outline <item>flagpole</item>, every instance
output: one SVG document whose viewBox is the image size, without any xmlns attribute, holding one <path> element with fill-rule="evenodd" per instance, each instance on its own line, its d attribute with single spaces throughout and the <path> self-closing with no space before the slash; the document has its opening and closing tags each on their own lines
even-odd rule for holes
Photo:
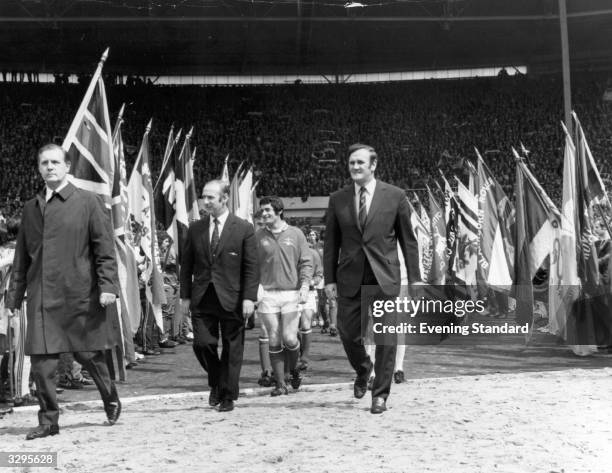
<svg viewBox="0 0 612 473">
<path fill-rule="evenodd" d="M 116 137 L 121 125 L 123 121 L 123 116 L 125 107 L 125 103 L 123 103 L 120 109 L 112 136 L 114 141 Z"/>
<path fill-rule="evenodd" d="M 103 66 L 108 56 L 109 50 L 108 46 L 101 57 L 84 97 L 78 110 L 76 116 L 78 116 L 84 112 L 91 99 L 98 80 L 100 78 Z M 63 148 L 68 152 L 67 145 L 68 137 L 75 135 L 77 130 L 81 123 L 77 121 L 73 121 L 62 145 Z"/>
</svg>

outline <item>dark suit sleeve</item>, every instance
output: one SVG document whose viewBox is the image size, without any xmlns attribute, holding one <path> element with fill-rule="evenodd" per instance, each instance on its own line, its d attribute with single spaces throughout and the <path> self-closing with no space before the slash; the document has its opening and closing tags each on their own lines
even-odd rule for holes
<svg viewBox="0 0 612 473">
<path fill-rule="evenodd" d="M 89 218 L 89 228 L 90 242 L 92 246 L 94 261 L 98 282 L 98 286 L 101 293 L 108 293 L 119 295 L 119 286 L 113 234 L 110 213 L 105 207 L 102 197 L 97 195 L 92 194 L 90 199 Z"/>
<path fill-rule="evenodd" d="M 335 212 L 335 199 L 333 194 L 330 198 L 327 212 L 325 233 L 323 258 L 324 260 L 324 278 L 326 284 L 332 283 L 336 283 L 336 272 L 338 264 L 341 238 L 341 232 Z"/>
<path fill-rule="evenodd" d="M 194 227 L 195 223 L 189 226 L 182 250 L 182 262 L 180 266 L 180 299 L 191 299 L 193 267 L 195 259 L 193 241 Z"/>
<path fill-rule="evenodd" d="M 27 286 L 27 272 L 31 262 L 27 249 L 25 231 L 25 217 L 27 214 L 27 208 L 24 212 L 24 219 L 20 227 L 18 234 L 12 267 L 12 273 L 7 296 L 6 305 L 6 309 L 15 309 L 21 306 Z"/>
<path fill-rule="evenodd" d="M 408 284 L 421 281 L 419 262 L 418 243 L 416 238 L 416 234 L 411 224 L 410 217 L 411 217 L 409 205 L 406 197 L 401 195 L 395 225 L 395 229 L 404 257 L 407 272 Z"/>
<path fill-rule="evenodd" d="M 241 272 L 242 276 L 241 286 L 242 290 L 242 298 L 253 301 L 257 301 L 257 292 L 259 284 L 259 268 L 257 248 L 257 242 L 252 224 L 246 224 L 245 236 L 243 241 L 242 256 L 242 268 Z"/>
</svg>

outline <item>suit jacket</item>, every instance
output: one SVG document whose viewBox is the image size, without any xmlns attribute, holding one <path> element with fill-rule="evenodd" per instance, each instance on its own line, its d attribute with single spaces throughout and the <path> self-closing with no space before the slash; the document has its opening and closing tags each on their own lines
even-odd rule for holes
<svg viewBox="0 0 612 473">
<path fill-rule="evenodd" d="M 100 196 L 69 184 L 47 203 L 44 191 L 25 204 L 16 246 L 13 267 L 13 273 L 6 304 L 8 308 L 20 308 L 27 288 L 27 329 L 25 351 L 27 355 L 46 354 L 107 349 L 115 345 L 117 341 L 113 333 L 118 321 L 112 312 L 99 304 L 100 292 L 119 294 L 114 242 L 110 217 Z"/>
<path fill-rule="evenodd" d="M 324 243 L 324 271 L 325 283 L 337 283 L 339 296 L 352 297 L 358 294 L 363 279 L 366 257 L 379 285 L 386 295 L 398 295 L 400 288 L 400 267 L 397 248 L 398 241 L 404 255 L 409 284 L 420 280 L 417 242 L 410 221 L 410 210 L 404 191 L 387 183 L 377 180 L 364 229 L 360 229 L 355 201 L 354 183 L 330 195 Z"/>
<path fill-rule="evenodd" d="M 256 302 L 259 279 L 259 269 L 257 253 L 257 244 L 252 224 L 230 213 L 221 232 L 216 256 L 213 261 L 210 250 L 209 231 L 211 220 L 210 215 L 191 224 L 188 231 L 182 254 L 182 263 L 180 267 L 180 298 L 191 299 L 191 308 L 195 309 L 203 298 L 209 284 L 213 284 L 222 307 L 226 310 L 232 312 L 240 311 L 240 304 L 245 298 Z"/>
</svg>

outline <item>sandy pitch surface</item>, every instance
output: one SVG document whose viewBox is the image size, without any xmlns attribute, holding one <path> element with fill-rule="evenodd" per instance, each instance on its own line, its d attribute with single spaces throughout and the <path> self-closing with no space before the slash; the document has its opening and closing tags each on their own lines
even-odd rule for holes
<svg viewBox="0 0 612 473">
<path fill-rule="evenodd" d="M 58 451 L 58 466 L 55 471 L 80 472 L 172 472 L 177 471 L 220 472 L 513 472 L 609 472 L 612 460 L 612 368 L 591 370 L 573 370 L 537 373 L 502 374 L 431 379 L 417 379 L 393 386 L 386 413 L 376 416 L 369 413 L 369 395 L 360 401 L 352 398 L 352 384 L 312 386 L 279 398 L 254 393 L 238 400 L 234 412 L 222 414 L 207 406 L 207 394 L 190 393 L 182 397 L 126 400 L 120 421 L 112 427 L 107 424 L 100 403 L 95 406 L 79 403 L 65 405 L 60 420 L 61 435 L 34 441 L 24 441 L 26 431 L 36 424 L 35 410 L 18 410 L 0 421 L 0 451 Z M 50 471 L 37 468 L 30 471 Z"/>
</svg>

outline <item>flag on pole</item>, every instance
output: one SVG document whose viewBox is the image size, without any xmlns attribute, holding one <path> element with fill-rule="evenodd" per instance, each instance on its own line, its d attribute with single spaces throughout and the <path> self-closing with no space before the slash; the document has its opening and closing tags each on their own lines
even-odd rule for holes
<svg viewBox="0 0 612 473">
<path fill-rule="evenodd" d="M 197 147 L 194 147 L 191 157 L 185 164 L 185 178 L 187 209 L 189 223 L 200 219 L 197 194 L 197 188 L 196 190 L 193 168 Z"/>
<path fill-rule="evenodd" d="M 115 171 L 112 195 L 112 204 L 111 211 L 113 219 L 116 252 L 117 252 L 118 273 L 121 295 L 120 300 L 123 331 L 124 338 L 133 337 L 137 330 L 140 320 L 141 310 L 138 286 L 138 279 L 137 266 L 133 248 L 129 239 L 130 231 L 127 181 L 124 151 L 121 129 L 124 106 L 122 106 L 113 134 L 113 146 L 115 161 Z"/>
<path fill-rule="evenodd" d="M 432 249 L 430 230 L 423 222 L 409 199 L 407 198 L 408 205 L 410 210 L 410 217 L 411 227 L 415 233 L 415 237 L 417 241 L 419 257 L 419 268 L 422 282 L 428 281 L 431 270 L 432 260 L 431 247 Z"/>
<path fill-rule="evenodd" d="M 225 182 L 230 182 L 228 165 L 229 153 L 225 158 L 220 179 Z"/>
<path fill-rule="evenodd" d="M 175 142 L 174 129 L 174 124 L 172 124 L 168 137 L 163 157 L 162 164 L 158 177 L 154 187 L 154 192 L 156 191 L 161 179 L 164 175 L 166 166 L 171 155 L 174 146 L 180 136 L 182 129 L 179 131 Z"/>
<path fill-rule="evenodd" d="M 229 212 L 236 215 L 240 206 L 240 183 L 242 179 L 242 173 L 244 162 L 241 162 L 230 184 L 230 194 L 228 202 L 228 206 Z"/>
<path fill-rule="evenodd" d="M 183 130 L 179 130 L 171 144 L 166 146 L 166 155 L 164 159 L 165 164 L 162 169 L 158 181 L 158 185 L 154 190 L 154 203 L 155 215 L 164 230 L 172 240 L 175 252 L 178 256 L 179 245 L 178 241 L 179 237 L 177 226 L 176 211 L 176 164 L 179 160 L 177 153 L 177 146 Z"/>
<path fill-rule="evenodd" d="M 561 220 L 560 213 L 517 153 L 513 150 L 516 160 L 516 228 L 515 274 L 516 318 L 519 323 L 533 322 L 533 278 L 551 253 Z"/>
<path fill-rule="evenodd" d="M 458 221 L 459 215 L 458 204 L 451 186 L 441 171 L 440 171 L 444 184 L 444 199 L 445 211 L 447 255 L 448 259 L 447 266 L 448 273 L 447 280 L 449 283 L 455 280 L 457 267 L 456 266 L 458 235 Z"/>
<path fill-rule="evenodd" d="M 145 284 L 145 292 L 147 303 L 146 317 L 151 312 L 159 328 L 163 330 L 162 312 L 161 305 L 166 302 L 160 265 L 158 245 L 156 231 L 156 221 L 153 202 L 154 202 L 149 155 L 149 143 L 148 139 L 151 126 L 150 121 L 146 129 L 138 156 L 128 183 L 128 195 L 130 222 L 132 230 L 134 247 L 144 254 L 143 268 L 141 277 Z"/>
<path fill-rule="evenodd" d="M 238 207 L 236 213 L 237 216 L 253 223 L 253 202 L 252 198 L 253 176 L 253 171 L 251 166 L 248 170 L 240 182 L 238 190 Z"/>
<path fill-rule="evenodd" d="M 66 152 L 71 165 L 68 178 L 75 186 L 102 195 L 108 208 L 110 208 L 113 182 L 115 169 L 115 162 L 113 154 L 111 128 L 104 83 L 101 74 L 103 66 L 108 54 L 108 47 L 103 54 L 73 121 L 63 142 L 62 147 Z"/>
<path fill-rule="evenodd" d="M 576 171 L 576 150 L 567 130 L 563 125 L 566 134 L 565 139 L 561 223 L 557 238 L 555 239 L 551 256 L 549 290 L 549 316 L 547 331 L 568 340 L 568 323 L 573 306 L 580 295 L 580 282 L 577 271 L 576 220 L 576 200 L 577 194 Z"/>
<path fill-rule="evenodd" d="M 458 188 L 457 194 L 459 215 L 458 222 L 458 238 L 459 238 L 457 250 L 457 269 L 456 274 L 458 279 L 468 286 L 476 286 L 476 276 L 478 245 L 478 203 L 477 199 L 471 191 L 462 184 L 460 180 L 455 176 Z"/>
<path fill-rule="evenodd" d="M 607 194 L 580 123 L 575 113 L 572 114 L 575 122 L 576 148 L 576 234 L 579 240 L 577 248 L 578 264 L 578 275 L 583 285 L 583 289 L 589 294 L 597 293 L 600 282 L 597 255 L 594 243 L 596 238 L 593 232 L 593 222 L 596 217 L 606 218 L 602 213 L 600 204 L 607 201 Z M 600 213 L 596 213 L 596 207 Z"/>
<path fill-rule="evenodd" d="M 476 148 L 478 162 L 477 167 L 479 187 L 478 202 L 479 242 L 478 269 L 480 279 L 489 286 L 509 293 L 513 280 L 514 273 L 513 266 L 514 254 L 513 235 L 512 231 L 514 226 L 515 211 L 507 196 L 486 165 L 482 157 Z"/>
<path fill-rule="evenodd" d="M 174 248 L 178 257 L 178 261 L 181 261 L 182 248 L 184 240 L 186 237 L 189 224 L 189 217 L 187 204 L 186 183 L 186 166 L 191 157 L 190 139 L 193 131 L 193 126 L 185 137 L 180 153 L 175 156 L 174 169 L 175 174 L 174 191 L 174 195 L 171 199 L 174 203 L 174 215 L 175 223 L 173 224 L 176 229 L 176 237 L 174 240 Z"/>
<path fill-rule="evenodd" d="M 471 193 L 475 195 L 477 193 L 476 189 L 480 187 L 478 183 L 478 174 L 476 169 L 472 163 L 468 159 L 464 159 L 464 163 L 468 172 L 468 188 Z"/>
<path fill-rule="evenodd" d="M 446 241 L 446 227 L 442 210 L 439 205 L 429 187 L 427 187 L 429 202 L 432 248 L 432 265 L 429 279 L 429 283 L 435 285 L 445 285 L 447 268 Z"/>
</svg>

